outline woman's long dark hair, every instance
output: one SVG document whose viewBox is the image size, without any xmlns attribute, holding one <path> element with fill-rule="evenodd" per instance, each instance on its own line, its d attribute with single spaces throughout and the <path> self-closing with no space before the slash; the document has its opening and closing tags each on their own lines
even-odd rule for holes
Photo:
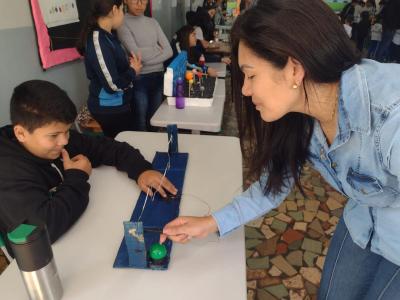
<svg viewBox="0 0 400 300">
<path fill-rule="evenodd" d="M 282 191 L 282 187 L 287 185 L 289 177 L 293 177 L 297 186 L 301 189 L 299 177 L 303 166 L 309 155 L 308 149 L 313 130 L 313 119 L 309 116 L 298 113 L 289 113 L 277 121 L 271 122 L 264 122 L 249 97 L 244 97 L 241 92 L 244 78 L 238 64 L 238 52 L 239 42 L 243 43 L 257 55 L 271 63 L 275 68 L 283 69 L 290 56 L 301 63 L 305 71 L 304 81 L 318 83 L 332 83 L 340 80 L 342 72 L 360 62 L 360 56 L 346 34 L 340 21 L 326 4 L 320 0 L 258 0 L 257 4 L 238 17 L 233 26 L 231 38 L 232 42 L 232 92 L 237 112 L 242 151 L 250 161 L 250 179 L 259 178 L 264 171 L 269 175 L 264 190 L 265 195 L 270 193 L 275 194 Z M 307 91 L 303 83 L 305 93 L 307 99 Z M 250 141 L 249 145 L 245 144 L 246 139 Z"/>
<path fill-rule="evenodd" d="M 94 29 L 97 25 L 97 21 L 100 17 L 104 17 L 108 15 L 114 6 L 120 7 L 124 0 L 93 0 L 92 3 L 91 9 L 87 16 L 87 17 L 81 31 L 80 37 L 77 44 L 77 49 L 80 54 L 84 56 L 86 48 L 86 43 L 88 36 Z"/>
</svg>

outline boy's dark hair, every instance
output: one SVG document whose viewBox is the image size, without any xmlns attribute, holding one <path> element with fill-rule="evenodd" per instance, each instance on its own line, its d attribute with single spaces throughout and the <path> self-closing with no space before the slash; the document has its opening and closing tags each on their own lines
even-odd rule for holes
<svg viewBox="0 0 400 300">
<path fill-rule="evenodd" d="M 58 122 L 68 124 L 73 123 L 77 115 L 77 111 L 75 106 L 65 91 L 60 88 L 51 82 L 39 80 L 31 80 L 23 83 L 16 87 L 13 92 L 10 103 L 10 111 L 11 121 L 13 125 L 20 125 L 27 129 L 30 133 L 36 129 L 53 122 Z"/>
<path fill-rule="evenodd" d="M 270 193 L 274 194 L 279 193 L 286 184 L 288 176 L 294 179 L 296 185 L 300 187 L 300 175 L 303 165 L 309 157 L 309 145 L 313 130 L 314 120 L 309 116 L 298 113 L 288 113 L 280 119 L 273 122 L 264 122 L 253 104 L 248 97 L 243 96 L 241 90 L 244 80 L 244 76 L 238 65 L 238 53 L 239 43 L 243 43 L 259 57 L 266 60 L 278 69 L 283 69 L 286 65 L 290 56 L 302 64 L 305 72 L 304 81 L 315 83 L 334 83 L 339 81 L 343 72 L 360 62 L 360 55 L 348 37 L 343 27 L 335 14 L 322 0 L 259 0 L 256 5 L 247 10 L 237 18 L 231 31 L 232 49 L 232 81 L 233 97 L 235 101 L 240 135 L 243 149 L 248 147 L 251 157 L 251 169 L 249 173 L 252 178 L 259 178 L 261 174 L 265 172 L 269 175 L 264 190 L 266 194 Z M 307 100 L 307 92 L 306 84 L 302 84 Z M 250 145 L 244 144 L 244 140 L 251 140 Z"/>
</svg>

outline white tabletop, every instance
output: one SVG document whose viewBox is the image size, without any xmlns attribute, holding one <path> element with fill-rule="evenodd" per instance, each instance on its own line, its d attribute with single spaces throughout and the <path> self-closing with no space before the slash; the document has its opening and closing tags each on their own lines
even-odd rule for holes
<svg viewBox="0 0 400 300">
<path fill-rule="evenodd" d="M 219 62 L 216 62 L 212 63 L 207 63 L 208 66 L 216 70 L 217 72 L 217 76 L 220 77 L 226 77 L 226 73 L 227 65 L 224 63 Z"/>
<path fill-rule="evenodd" d="M 212 106 L 208 107 L 202 107 L 188 106 L 183 109 L 178 109 L 172 105 L 168 105 L 166 100 L 162 103 L 150 121 L 151 125 L 161 127 L 165 127 L 170 124 L 177 124 L 178 128 L 198 131 L 219 132 L 221 129 L 223 114 L 225 99 L 225 80 L 217 79 L 216 89 L 214 95 Z"/>
<path fill-rule="evenodd" d="M 168 271 L 159 271 L 132 269 L 113 269 L 113 263 L 123 236 L 123 220 L 129 220 L 139 194 L 138 186 L 124 174 L 111 167 L 101 167 L 94 170 L 90 179 L 91 186 L 89 206 L 77 223 L 58 241 L 53 246 L 55 259 L 64 289 L 64 300 L 97 299 L 184 300 L 219 300 L 223 299 L 238 300 L 246 299 L 246 286 L 244 232 L 242 228 L 234 232 L 226 238 L 219 239 L 214 235 L 204 240 L 193 240 L 187 245 L 174 244 Z M 180 152 L 188 152 L 189 156 L 180 211 L 181 215 L 205 215 L 208 207 L 197 198 L 204 200 L 215 210 L 229 202 L 234 195 L 240 192 L 242 181 L 242 169 L 239 142 L 237 138 L 229 137 L 189 135 L 178 135 Z M 167 135 L 162 133 L 123 132 L 117 138 L 140 148 L 144 156 L 151 161 L 156 151 L 167 151 Z M 9 300 L 28 299 L 15 260 L 0 277 L 0 298 Z"/>
</svg>

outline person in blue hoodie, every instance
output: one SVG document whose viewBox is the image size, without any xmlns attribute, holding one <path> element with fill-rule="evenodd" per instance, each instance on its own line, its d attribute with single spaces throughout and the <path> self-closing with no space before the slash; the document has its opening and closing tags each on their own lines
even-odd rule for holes
<svg viewBox="0 0 400 300">
<path fill-rule="evenodd" d="M 232 29 L 232 93 L 236 106 L 243 149 L 249 152 L 244 156 L 252 158 L 249 177 L 253 182 L 249 189 L 222 208 L 205 217 L 180 217 L 165 226 L 161 242 L 167 237 L 177 242 L 188 242 L 191 238 L 204 237 L 213 232 L 218 232 L 221 237 L 278 207 L 296 184 L 301 189 L 300 175 L 307 160 L 336 191 L 348 198 L 343 214 L 332 237 L 324 265 L 318 299 L 340 300 L 371 299 L 391 300 L 400 298 L 400 84 L 400 65 L 379 63 L 375 61 L 361 58 L 336 16 L 324 2 L 319 0 L 260 0 L 236 19 Z"/>
<path fill-rule="evenodd" d="M 133 53 L 127 58 L 126 54 L 119 41 L 114 31 L 122 25 L 124 17 L 123 6 L 123 0 L 95 0 L 84 27 L 77 47 L 79 51 L 85 58 L 85 64 L 87 76 L 90 81 L 89 92 L 88 107 L 90 112 L 94 118 L 100 125 L 105 135 L 109 137 L 115 137 L 119 132 L 134 129 L 134 123 L 131 104 L 133 84 L 135 77 L 140 71 L 142 67 L 140 54 L 137 56 Z"/>
</svg>

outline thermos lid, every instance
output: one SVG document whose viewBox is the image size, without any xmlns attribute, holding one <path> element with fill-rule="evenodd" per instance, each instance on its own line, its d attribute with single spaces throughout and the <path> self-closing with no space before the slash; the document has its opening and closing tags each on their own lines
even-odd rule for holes
<svg viewBox="0 0 400 300">
<path fill-rule="evenodd" d="M 23 244 L 27 242 L 28 238 L 37 227 L 37 226 L 26 224 L 20 224 L 16 229 L 11 232 L 8 233 L 8 238 L 12 243 L 17 244 Z"/>
</svg>

